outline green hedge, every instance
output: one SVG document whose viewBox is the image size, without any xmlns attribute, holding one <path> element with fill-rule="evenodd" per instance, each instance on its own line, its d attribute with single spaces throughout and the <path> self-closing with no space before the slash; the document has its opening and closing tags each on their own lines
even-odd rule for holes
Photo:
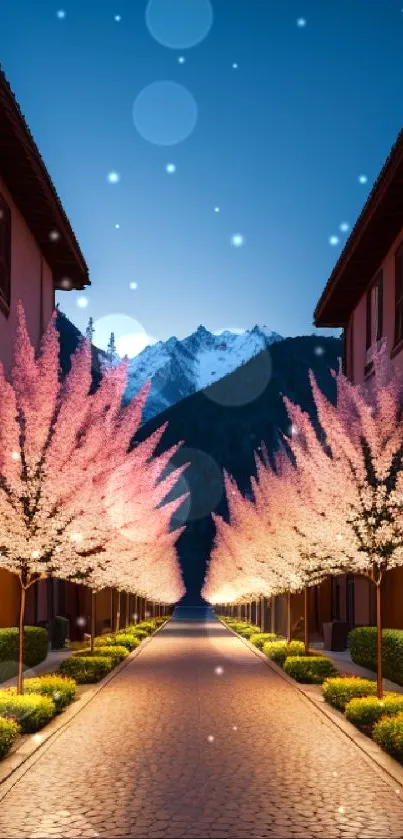
<svg viewBox="0 0 403 839">
<path fill-rule="evenodd" d="M 286 658 L 283 666 L 286 673 L 297 681 L 302 683 L 321 684 L 326 679 L 337 674 L 337 672 L 331 660 L 326 657 L 318 656 L 290 656 Z"/>
<path fill-rule="evenodd" d="M 392 716 L 403 711 L 403 695 L 400 694 L 386 693 L 381 701 L 376 697 L 365 697 L 352 699 L 346 706 L 345 711 L 346 718 L 366 734 L 371 734 L 374 725 L 384 716 Z"/>
<path fill-rule="evenodd" d="M 275 633 L 265 633 L 260 632 L 252 634 L 249 638 L 250 642 L 262 651 L 264 643 L 268 642 L 272 642 L 279 639 L 278 638 Z"/>
<path fill-rule="evenodd" d="M 56 713 L 56 707 L 51 698 L 37 694 L 29 694 L 20 696 L 16 695 L 15 689 L 0 691 L 0 716 L 12 719 L 21 726 L 21 730 L 25 733 L 31 733 L 39 730 L 51 720 Z"/>
<path fill-rule="evenodd" d="M 60 673 L 72 678 L 79 684 L 88 683 L 94 683 L 99 681 L 107 675 L 114 667 L 116 663 L 111 657 L 97 656 L 89 656 L 73 657 L 73 656 L 64 660 L 60 665 Z"/>
<path fill-rule="evenodd" d="M 292 641 L 288 644 L 284 639 L 279 641 L 269 642 L 264 643 L 263 648 L 264 654 L 276 663 L 283 666 L 286 659 L 290 656 L 304 656 L 305 652 L 305 647 L 303 642 L 299 641 Z"/>
<path fill-rule="evenodd" d="M 16 675 L 18 667 L 19 631 L 18 627 L 0 628 L 0 681 L 4 681 Z M 48 635 L 47 630 L 41 627 L 26 626 L 24 633 L 24 668 L 33 668 L 46 659 L 48 652 Z"/>
<path fill-rule="evenodd" d="M 0 717 L 0 760 L 8 753 L 14 741 L 18 735 L 20 730 L 18 724 L 13 720 Z"/>
<path fill-rule="evenodd" d="M 376 696 L 377 690 L 377 686 L 375 681 L 368 680 L 353 676 L 349 677 L 341 677 L 330 678 L 323 683 L 323 695 L 326 701 L 339 710 L 344 711 L 347 704 L 354 698 L 370 696 Z"/>
<path fill-rule="evenodd" d="M 124 660 L 129 654 L 128 649 L 124 646 L 108 645 L 104 647 L 98 646 L 92 652 L 89 647 L 72 653 L 73 657 L 104 657 L 112 659 L 115 665 Z"/>
<path fill-rule="evenodd" d="M 384 629 L 382 632 L 382 646 L 383 644 L 382 656 L 383 676 L 399 684 L 403 685 L 403 630 L 391 629 Z M 376 672 L 377 666 L 376 644 L 377 634 L 376 627 L 358 627 L 350 632 L 348 642 L 352 659 L 355 663 L 372 670 Z"/>
<path fill-rule="evenodd" d="M 56 711 L 59 712 L 65 708 L 75 698 L 76 692 L 76 683 L 73 679 L 64 677 L 57 674 L 51 674 L 43 676 L 25 679 L 23 685 L 24 695 L 31 695 L 31 694 L 47 696 L 53 701 L 56 707 Z M 9 692 L 17 696 L 17 688 L 10 688 Z"/>
<path fill-rule="evenodd" d="M 94 645 L 96 650 L 98 647 L 121 646 L 127 648 L 130 652 L 136 648 L 141 643 L 141 639 L 136 637 L 132 634 L 127 634 L 117 635 L 119 636 L 107 635 L 101 636 L 94 639 Z"/>
<path fill-rule="evenodd" d="M 129 635 L 135 638 L 142 640 L 148 637 L 150 633 L 146 629 L 133 627 L 128 627 L 124 632 L 120 631 L 116 633 L 115 637 L 119 638 L 120 635 L 125 635 L 125 636 Z"/>
<path fill-rule="evenodd" d="M 240 635 L 248 639 L 254 634 L 260 633 L 260 627 L 253 625 L 245 624 L 241 626 L 237 625 L 230 627 L 233 629 Z"/>
<path fill-rule="evenodd" d="M 393 757 L 397 759 L 399 762 L 403 763 L 403 712 L 394 716 L 381 719 L 375 726 L 373 730 L 373 740 Z"/>
</svg>

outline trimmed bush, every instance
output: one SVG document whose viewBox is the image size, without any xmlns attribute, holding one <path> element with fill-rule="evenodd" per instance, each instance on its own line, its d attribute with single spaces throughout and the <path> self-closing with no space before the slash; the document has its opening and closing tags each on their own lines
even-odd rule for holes
<svg viewBox="0 0 403 839">
<path fill-rule="evenodd" d="M 16 627 L 0 628 L 0 681 L 4 681 L 16 675 L 18 670 L 19 629 Z M 47 630 L 41 627 L 26 626 L 24 632 L 24 668 L 33 668 L 46 659 L 48 652 L 48 635 Z"/>
<path fill-rule="evenodd" d="M 376 683 L 373 681 L 353 676 L 330 678 L 323 683 L 323 696 L 328 703 L 339 710 L 344 711 L 347 704 L 354 698 L 370 696 L 376 696 L 377 688 Z"/>
<path fill-rule="evenodd" d="M 19 727 L 15 721 L 7 718 L 0 717 L 0 759 L 2 759 L 9 751 L 20 731 Z"/>
<path fill-rule="evenodd" d="M 286 659 L 290 656 L 304 656 L 305 652 L 305 647 L 303 642 L 297 641 L 291 641 L 288 645 L 286 640 L 279 640 L 277 641 L 264 643 L 263 648 L 264 654 L 276 663 L 283 666 Z"/>
<path fill-rule="evenodd" d="M 373 732 L 373 740 L 392 756 L 403 764 L 403 712 L 394 716 L 382 718 L 374 727 Z"/>
<path fill-rule="evenodd" d="M 374 725 L 384 716 L 392 716 L 403 711 L 403 695 L 390 693 L 384 695 L 382 700 L 372 696 L 352 699 L 345 707 L 346 718 L 366 734 L 371 734 Z"/>
<path fill-rule="evenodd" d="M 73 657 L 64 660 L 60 665 L 60 673 L 72 678 L 79 684 L 90 683 L 94 683 L 99 681 L 107 675 L 114 667 L 116 663 L 111 657 L 99 656 L 89 656 Z"/>
<path fill-rule="evenodd" d="M 141 639 L 136 637 L 132 634 L 123 634 L 118 636 L 106 635 L 94 639 L 94 645 L 97 650 L 100 647 L 121 646 L 127 648 L 130 652 L 136 648 L 141 643 Z"/>
<path fill-rule="evenodd" d="M 251 635 L 259 633 L 260 630 L 258 626 L 245 624 L 240 627 L 231 627 L 240 635 L 248 639 L 252 636 Z"/>
<path fill-rule="evenodd" d="M 338 674 L 331 660 L 326 657 L 318 656 L 290 656 L 286 658 L 283 666 L 286 673 L 298 682 L 302 683 L 321 684 L 325 679 Z"/>
<path fill-rule="evenodd" d="M 263 633 L 260 632 L 252 634 L 249 638 L 250 642 L 262 651 L 264 643 L 268 642 L 272 642 L 278 640 L 278 639 L 275 633 Z"/>
<path fill-rule="evenodd" d="M 123 631 L 116 633 L 115 637 L 119 638 L 120 634 L 123 635 L 130 635 L 135 638 L 142 640 L 150 635 L 147 630 L 140 628 L 132 627 L 128 627 L 123 633 Z"/>
<path fill-rule="evenodd" d="M 403 630 L 391 629 L 384 629 L 382 632 L 382 658 L 383 676 L 399 684 L 403 685 Z M 352 659 L 355 663 L 372 670 L 376 672 L 377 666 L 376 644 L 377 634 L 376 627 L 358 627 L 350 632 L 348 642 Z"/>
<path fill-rule="evenodd" d="M 108 645 L 104 647 L 102 646 L 96 647 L 93 652 L 89 647 L 73 653 L 73 657 L 104 657 L 112 659 L 114 663 L 114 666 L 124 660 L 129 654 L 129 650 L 124 646 Z"/>
<path fill-rule="evenodd" d="M 23 685 L 24 695 L 29 695 L 33 694 L 37 695 L 48 696 L 54 703 L 56 707 L 56 711 L 59 712 L 65 708 L 75 697 L 76 693 L 76 683 L 73 679 L 63 677 L 57 674 L 52 674 L 33 678 L 25 679 Z M 17 696 L 17 688 L 9 688 L 9 692 Z"/>
<path fill-rule="evenodd" d="M 37 694 L 30 694 L 18 696 L 15 689 L 0 691 L 0 716 L 12 719 L 21 726 L 21 730 L 25 733 L 31 733 L 39 730 L 53 718 L 56 712 L 56 707 L 54 702 L 48 696 L 44 696 Z"/>
</svg>

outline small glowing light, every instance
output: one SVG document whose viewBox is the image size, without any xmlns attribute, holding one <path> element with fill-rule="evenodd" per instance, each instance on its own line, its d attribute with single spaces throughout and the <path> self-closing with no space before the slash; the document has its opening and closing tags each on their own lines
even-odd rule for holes
<svg viewBox="0 0 403 839">
<path fill-rule="evenodd" d="M 84 627 L 86 624 L 86 618 L 81 616 L 79 617 L 77 617 L 76 622 L 77 625 L 81 627 Z"/>
<path fill-rule="evenodd" d="M 346 222 L 341 222 L 339 226 L 340 231 L 343 232 L 347 232 L 349 229 L 350 225 Z"/>
<path fill-rule="evenodd" d="M 238 67 L 238 63 L 234 62 L 232 65 L 233 70 L 234 69 L 237 69 Z"/>
<path fill-rule="evenodd" d="M 120 229 L 120 224 L 118 223 L 116 223 L 115 226 L 116 229 Z"/>
<path fill-rule="evenodd" d="M 338 813 L 340 814 L 344 814 L 345 810 L 346 809 L 342 806 L 341 805 L 338 809 Z"/>
<path fill-rule="evenodd" d="M 56 691 L 53 693 L 53 697 L 55 700 L 56 702 L 59 698 L 60 700 L 61 695 L 60 692 Z"/>
<path fill-rule="evenodd" d="M 72 542 L 78 542 L 82 541 L 82 534 L 78 532 L 73 532 L 70 537 Z"/>
<path fill-rule="evenodd" d="M 68 278 L 66 277 L 62 278 L 62 279 L 60 284 L 62 288 L 66 289 L 70 289 L 72 285 L 71 280 Z"/>
<path fill-rule="evenodd" d="M 120 14 L 116 14 L 114 17 L 115 22 L 120 22 L 121 20 L 121 16 Z"/>
<path fill-rule="evenodd" d="M 299 28 L 302 28 L 306 26 L 307 22 L 305 18 L 301 17 L 297 19 L 296 23 Z"/>
<path fill-rule="evenodd" d="M 214 671 L 216 675 L 222 675 L 224 671 L 224 670 L 222 666 L 219 666 L 215 667 Z"/>
<path fill-rule="evenodd" d="M 209 735 L 207 738 L 208 742 L 212 743 L 214 741 L 214 737 L 213 735 Z"/>
<path fill-rule="evenodd" d="M 129 286 L 131 290 L 136 290 L 138 286 L 137 282 L 131 281 L 133 282 L 130 282 Z"/>
<path fill-rule="evenodd" d="M 61 9 L 59 10 L 58 10 L 56 14 L 57 18 L 61 20 L 65 18 L 66 17 L 66 13 L 65 10 Z"/>
<path fill-rule="evenodd" d="M 49 239 L 52 241 L 56 241 L 60 239 L 60 235 L 59 231 L 55 230 L 51 230 L 49 234 Z"/>
<path fill-rule="evenodd" d="M 179 56 L 177 60 L 178 60 L 178 63 L 183 64 L 185 63 L 185 57 L 183 56 Z"/>
<path fill-rule="evenodd" d="M 319 345 L 315 347 L 314 350 L 315 355 L 320 356 L 324 354 L 324 348 L 320 345 Z"/>
<path fill-rule="evenodd" d="M 38 745 L 42 743 L 43 739 L 42 735 L 41 735 L 38 733 L 33 735 L 32 739 L 35 744 Z"/>
<path fill-rule="evenodd" d="M 145 612 L 145 616 L 146 618 L 150 617 L 150 612 L 148 611 Z"/>
<path fill-rule="evenodd" d="M 135 612 L 132 616 L 132 620 L 135 622 L 137 622 L 138 616 L 137 612 L 136 614 Z"/>
<path fill-rule="evenodd" d="M 235 724 L 233 727 L 234 732 L 235 731 L 239 730 L 238 729 L 238 728 Z"/>
<path fill-rule="evenodd" d="M 216 213 L 219 213 L 220 211 L 220 207 L 218 206 L 217 205 L 214 209 L 215 214 Z"/>
<path fill-rule="evenodd" d="M 108 173 L 107 178 L 108 182 L 112 184 L 117 184 L 120 180 L 120 174 L 116 171 L 112 171 Z"/>
<path fill-rule="evenodd" d="M 339 245 L 339 237 L 335 235 L 333 235 L 329 237 L 329 244 L 333 246 L 336 246 L 338 243 Z"/>
<path fill-rule="evenodd" d="M 395 792 L 397 795 L 400 795 L 400 790 L 398 789 L 396 789 Z"/>
<path fill-rule="evenodd" d="M 35 559 L 39 558 L 40 554 L 41 553 L 37 550 L 33 550 L 35 551 L 32 551 L 31 556 L 34 560 Z"/>
<path fill-rule="evenodd" d="M 231 240 L 231 245 L 238 248 L 244 245 L 245 240 L 243 235 L 239 233 L 237 234 L 232 235 Z"/>
<path fill-rule="evenodd" d="M 86 308 L 88 305 L 88 299 L 85 297 L 79 297 L 77 300 L 77 306 L 80 308 Z"/>
<path fill-rule="evenodd" d="M 11 459 L 15 461 L 19 461 L 20 460 L 20 456 L 19 452 L 15 451 L 14 450 L 11 454 Z"/>
<path fill-rule="evenodd" d="M 172 174 L 176 172 L 176 165 L 172 163 L 168 163 L 165 168 L 167 173 Z"/>
<path fill-rule="evenodd" d="M 338 773 L 337 771 L 333 771 L 333 774 L 332 772 L 333 777 L 338 777 Z"/>
<path fill-rule="evenodd" d="M 358 178 L 358 180 L 360 184 L 364 184 L 367 183 L 368 179 L 368 178 L 365 174 L 361 174 Z"/>
<path fill-rule="evenodd" d="M 298 435 L 298 428 L 293 423 L 290 428 L 290 433 L 292 437 L 294 437 Z"/>
</svg>

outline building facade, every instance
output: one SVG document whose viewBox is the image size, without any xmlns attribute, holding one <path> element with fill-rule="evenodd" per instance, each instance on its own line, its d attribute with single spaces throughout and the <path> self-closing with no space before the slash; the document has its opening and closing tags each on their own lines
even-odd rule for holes
<svg viewBox="0 0 403 839">
<path fill-rule="evenodd" d="M 50 177 L 4 73 L 0 67 L 0 358 L 7 376 L 11 371 L 18 301 L 23 303 L 30 339 L 37 348 L 55 305 L 55 290 L 83 289 L 90 284 L 87 265 Z M 53 602 L 56 609 L 63 608 L 66 587 L 55 581 L 46 581 L 33 588 L 29 604 L 29 621 L 36 623 L 47 620 Z M 0 570 L 0 626 L 17 625 L 19 603 L 19 581 L 8 572 Z"/>
<path fill-rule="evenodd" d="M 371 378 L 373 352 L 381 340 L 386 340 L 388 351 L 395 365 L 403 370 L 403 130 L 399 135 L 324 290 L 315 310 L 314 321 L 316 327 L 342 327 L 344 334 L 344 371 L 353 383 L 359 384 Z M 333 579 L 331 617 L 347 621 L 350 626 L 375 624 L 375 599 L 374 588 L 365 578 L 350 575 Z M 403 628 L 403 569 L 396 569 L 386 575 L 384 589 L 384 625 L 390 628 Z"/>
</svg>

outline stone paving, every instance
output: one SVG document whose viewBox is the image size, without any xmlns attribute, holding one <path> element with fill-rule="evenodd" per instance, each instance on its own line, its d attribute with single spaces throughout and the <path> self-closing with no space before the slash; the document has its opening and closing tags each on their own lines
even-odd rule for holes
<svg viewBox="0 0 403 839">
<path fill-rule="evenodd" d="M 51 744 L 38 752 L 34 762 L 0 802 L 0 836 L 12 839 L 45 839 L 49 837 L 128 837 L 150 839 L 181 838 L 328 837 L 403 837 L 403 797 L 338 729 L 310 705 L 300 693 L 265 665 L 246 645 L 211 616 L 205 621 L 173 620 L 146 645 L 140 654 L 110 682 Z"/>
</svg>

